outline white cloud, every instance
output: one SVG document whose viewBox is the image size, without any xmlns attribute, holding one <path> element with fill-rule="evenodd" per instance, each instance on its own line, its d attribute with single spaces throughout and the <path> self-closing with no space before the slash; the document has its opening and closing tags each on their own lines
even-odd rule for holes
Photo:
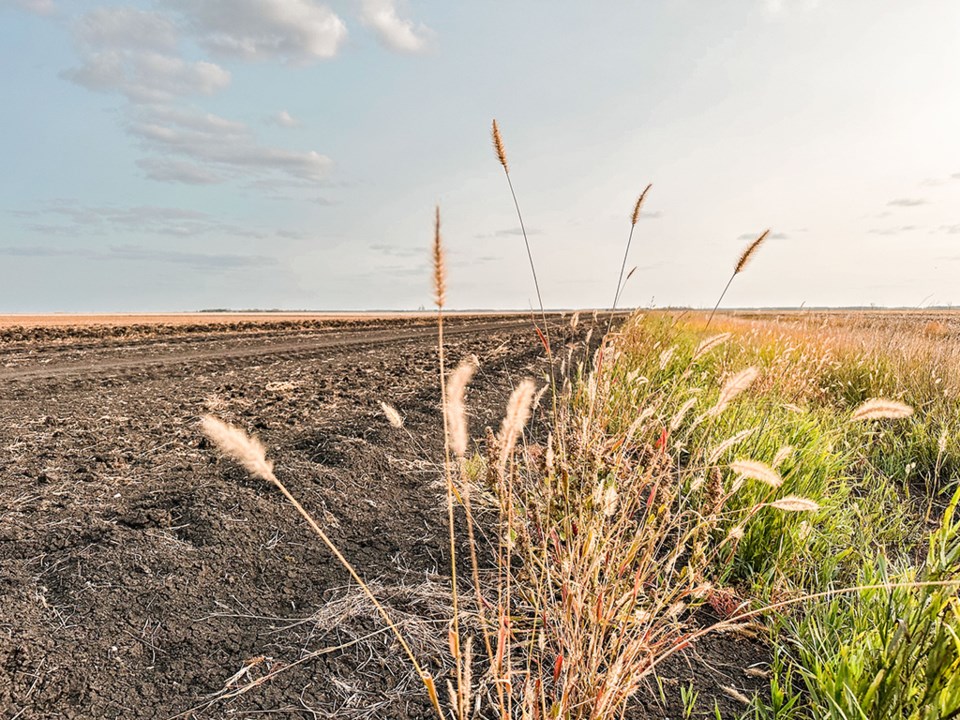
<svg viewBox="0 0 960 720">
<path fill-rule="evenodd" d="M 223 182 L 225 178 L 209 169 L 190 161 L 185 160 L 166 158 L 148 157 L 137 160 L 137 165 L 144 170 L 146 178 L 162 182 L 201 185 L 217 184 Z"/>
<path fill-rule="evenodd" d="M 2 0 L 0 6 L 8 4 L 19 8 L 24 11 L 39 15 L 47 16 L 55 14 L 57 10 L 55 3 L 51 0 Z"/>
<path fill-rule="evenodd" d="M 80 59 L 79 65 L 64 72 L 62 76 L 93 91 L 121 94 L 130 102 L 124 109 L 126 131 L 141 142 L 148 154 L 136 162 L 147 178 L 161 182 L 208 185 L 235 180 L 258 181 L 272 188 L 283 182 L 310 185 L 326 178 L 333 161 L 315 151 L 290 150 L 261 144 L 245 124 L 181 106 L 184 97 L 213 95 L 229 86 L 232 74 L 214 62 L 187 60 L 179 55 L 177 31 L 184 28 L 197 34 L 198 42 L 219 47 L 246 48 L 241 54 L 251 57 L 273 56 L 297 61 L 333 54 L 345 32 L 342 22 L 328 8 L 300 0 L 162 0 L 169 8 L 184 15 L 184 23 L 175 23 L 170 13 L 147 12 L 128 7 L 95 8 L 72 25 Z M 279 125 L 292 128 L 299 122 L 285 110 L 272 118 Z"/>
<path fill-rule="evenodd" d="M 211 174 L 238 177 L 283 177 L 312 182 L 324 180 L 332 167 L 332 160 L 316 151 L 295 151 L 260 145 L 246 126 L 211 114 L 195 114 L 167 108 L 142 108 L 129 127 L 131 134 L 140 139 L 146 147 L 164 157 L 189 161 L 196 166 L 205 167 Z M 168 171 L 163 179 L 174 180 L 175 174 Z"/>
<path fill-rule="evenodd" d="M 401 18 L 397 11 L 395 0 L 361 0 L 361 17 L 364 23 L 374 29 L 380 42 L 385 46 L 397 52 L 413 54 L 419 53 L 425 50 L 431 32 L 423 23 L 416 26 L 412 21 Z"/>
<path fill-rule="evenodd" d="M 186 265 L 200 271 L 228 270 L 277 264 L 277 259 L 272 257 L 241 255 L 226 253 L 211 254 L 162 249 L 126 244 L 111 246 L 105 250 L 70 247 L 42 246 L 8 246 L 0 247 L 0 256 L 24 258 L 79 258 L 98 261 L 138 261 L 152 264 L 159 262 Z"/>
<path fill-rule="evenodd" d="M 278 125 L 282 127 L 291 128 L 299 127 L 301 123 L 298 119 L 294 117 L 286 110 L 282 110 L 269 118 L 270 123 Z"/>
<path fill-rule="evenodd" d="M 224 235 L 262 239 L 268 238 L 269 234 L 263 231 L 222 222 L 217 216 L 205 212 L 166 206 L 144 205 L 128 207 L 83 205 L 75 202 L 62 200 L 51 203 L 38 210 L 16 211 L 16 215 L 25 218 L 60 218 L 63 224 L 55 225 L 25 224 L 25 229 L 44 234 L 64 234 L 73 237 L 83 234 L 117 234 L 124 236 L 133 231 L 157 235 L 179 237 L 193 237 L 203 235 Z"/>
<path fill-rule="evenodd" d="M 922 198 L 899 198 L 891 200 L 887 204 L 887 206 L 900 207 L 914 207 L 928 204 L 928 201 Z"/>
<path fill-rule="evenodd" d="M 306 63 L 336 56 L 347 35 L 346 24 L 327 6 L 304 0 L 164 0 L 164 5 L 181 13 L 201 44 L 212 52 L 247 59 L 280 59 L 295 63 Z"/>
<path fill-rule="evenodd" d="M 177 43 L 177 37 L 173 21 L 169 17 L 159 13 L 143 11 L 128 7 L 101 7 L 90 12 L 78 20 L 74 29 L 75 39 L 84 46 L 100 51 L 110 48 L 115 49 L 148 50 L 175 50 Z"/>
<path fill-rule="evenodd" d="M 179 96 L 210 95 L 228 86 L 231 79 L 230 72 L 215 64 L 203 61 L 190 62 L 178 57 L 150 51 L 142 52 L 122 50 L 109 50 L 90 54 L 84 57 L 81 66 L 64 72 L 64 77 L 91 90 L 102 92 L 119 92 L 135 103 L 160 102 Z"/>
</svg>

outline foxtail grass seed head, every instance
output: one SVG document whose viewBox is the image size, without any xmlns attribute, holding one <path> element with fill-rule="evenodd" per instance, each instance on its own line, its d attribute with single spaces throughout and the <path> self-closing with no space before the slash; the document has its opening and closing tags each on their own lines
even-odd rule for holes
<svg viewBox="0 0 960 720">
<path fill-rule="evenodd" d="M 722 692 L 731 698 L 745 705 L 749 706 L 752 702 L 751 699 L 735 688 L 728 686 L 721 686 Z"/>
<path fill-rule="evenodd" d="M 720 345 L 730 338 L 731 333 L 725 332 L 703 340 L 699 344 L 694 352 L 693 359 L 696 360 Z"/>
<path fill-rule="evenodd" d="M 464 399 L 467 386 L 478 367 L 472 357 L 462 361 L 448 377 L 446 387 L 446 401 L 445 405 L 446 419 L 450 440 L 450 447 L 458 458 L 463 458 L 467 449 L 468 439 L 468 425 Z"/>
<path fill-rule="evenodd" d="M 578 326 L 580 318 L 580 312 L 576 310 L 573 314 L 570 321 L 570 326 L 571 330 L 576 330 Z"/>
<path fill-rule="evenodd" d="M 435 303 L 438 309 L 442 309 L 445 303 L 446 281 L 446 276 L 444 254 L 440 229 L 440 209 L 437 205 L 435 215 L 435 226 L 433 248 L 433 265 L 434 297 Z"/>
<path fill-rule="evenodd" d="M 698 400 L 695 396 L 687 400 L 678 410 L 671 419 L 669 426 L 671 432 L 675 431 L 679 428 L 688 412 L 696 405 Z"/>
<path fill-rule="evenodd" d="M 881 419 L 899 419 L 911 416 L 914 412 L 912 407 L 900 402 L 882 398 L 875 398 L 866 401 L 856 408 L 851 416 L 851 420 L 855 421 Z"/>
<path fill-rule="evenodd" d="M 759 375 L 759 370 L 755 367 L 751 366 L 729 378 L 724 384 L 721 389 L 720 395 L 716 404 L 708 413 L 713 416 L 718 415 L 739 395 L 749 388 Z"/>
<path fill-rule="evenodd" d="M 260 441 L 256 438 L 248 435 L 241 429 L 226 423 L 211 415 L 205 415 L 201 420 L 201 428 L 205 435 L 210 439 L 223 455 L 239 463 L 250 473 L 255 476 L 268 481 L 273 481 L 273 464 L 266 459 L 266 450 Z"/>
<path fill-rule="evenodd" d="M 653 185 L 649 183 L 638 198 L 635 204 L 631 218 L 631 223 L 634 227 L 639 220 L 641 209 L 647 194 Z"/>
<path fill-rule="evenodd" d="M 381 408 L 386 418 L 393 427 L 400 429 L 403 427 L 403 420 L 398 411 L 393 406 L 381 401 Z"/>
<path fill-rule="evenodd" d="M 758 425 L 754 427 L 742 430 L 718 444 L 711 452 L 708 458 L 708 463 L 716 463 L 724 454 L 728 450 L 732 447 L 738 444 L 755 432 L 760 429 Z"/>
<path fill-rule="evenodd" d="M 530 416 L 530 412 L 535 391 L 535 386 L 532 380 L 527 379 L 523 381 L 515 388 L 510 397 L 507 406 L 507 412 L 502 424 L 499 437 L 500 452 L 500 462 L 503 466 L 514 450 L 516 443 Z"/>
<path fill-rule="evenodd" d="M 505 171 L 509 172 L 508 164 L 503 141 L 497 121 L 494 118 L 492 125 L 492 135 L 493 143 L 498 159 Z"/>
<path fill-rule="evenodd" d="M 777 468 L 794 453 L 794 447 L 790 445 L 785 445 L 778 450 L 772 462 L 772 466 L 776 469 Z"/>
<path fill-rule="evenodd" d="M 797 512 L 816 511 L 820 509 L 819 504 L 812 500 L 792 495 L 789 495 L 768 504 L 771 507 L 788 512 Z"/>
<path fill-rule="evenodd" d="M 660 353 L 659 360 L 659 364 L 660 370 L 664 370 L 670 362 L 674 355 L 676 351 L 676 346 L 671 346 L 665 350 Z"/>
<path fill-rule="evenodd" d="M 735 267 L 734 274 L 739 274 L 745 267 L 753 255 L 768 237 L 771 230 L 767 229 L 743 251 Z"/>
<path fill-rule="evenodd" d="M 766 464 L 758 461 L 748 460 L 737 460 L 730 464 L 731 470 L 746 478 L 757 480 L 773 488 L 777 488 L 781 486 L 783 481 L 779 474 L 773 468 Z"/>
</svg>

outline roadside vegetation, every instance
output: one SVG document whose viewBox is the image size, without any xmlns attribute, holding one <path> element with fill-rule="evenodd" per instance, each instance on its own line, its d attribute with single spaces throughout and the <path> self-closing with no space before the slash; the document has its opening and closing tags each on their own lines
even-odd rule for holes
<svg viewBox="0 0 960 720">
<path fill-rule="evenodd" d="M 686 717 L 800 718 L 945 720 L 960 716 L 960 527 L 955 516 L 960 458 L 960 354 L 950 328 L 809 315 L 746 319 L 723 314 L 636 313 L 592 342 L 554 346 L 541 301 L 535 331 L 549 361 L 545 375 L 518 383 L 497 433 L 470 427 L 467 391 L 476 361 L 445 356 L 442 336 L 445 276 L 439 209 L 434 234 L 434 286 L 440 332 L 438 376 L 447 456 L 435 459 L 444 480 L 450 539 L 450 617 L 446 659 L 416 657 L 390 613 L 313 519 L 281 485 L 258 442 L 212 418 L 203 427 L 222 451 L 281 489 L 373 602 L 410 660 L 438 717 L 588 720 L 634 717 L 637 694 L 655 692 L 658 668 L 711 634 L 763 636 L 770 646 L 770 663 L 745 669 L 765 687 L 749 694 L 735 685 L 723 690 L 739 704 L 734 716 L 682 689 Z M 765 232 L 734 262 L 727 289 L 768 237 Z M 495 123 L 494 145 L 516 204 L 503 141 Z M 648 186 L 633 209 L 627 252 Z M 387 403 L 384 418 L 400 430 L 403 420 Z M 533 254 L 526 244 L 537 295 L 540 299 Z M 615 297 L 628 279 L 625 256 Z"/>
</svg>

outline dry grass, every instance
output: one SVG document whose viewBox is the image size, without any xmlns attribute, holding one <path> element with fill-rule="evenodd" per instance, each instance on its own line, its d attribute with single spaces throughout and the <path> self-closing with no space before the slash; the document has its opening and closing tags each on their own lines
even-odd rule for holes
<svg viewBox="0 0 960 720">
<path fill-rule="evenodd" d="M 956 586 L 951 568 L 936 579 L 833 584 L 850 577 L 823 526 L 854 539 L 867 562 L 870 543 L 855 537 L 849 499 L 859 493 L 879 509 L 888 501 L 885 489 L 852 487 L 843 474 L 886 477 L 869 453 L 886 441 L 883 425 L 850 421 L 915 420 L 913 406 L 891 397 L 917 394 L 916 389 L 884 384 L 901 370 L 934 369 L 923 389 L 927 400 L 948 388 L 960 389 L 955 362 L 946 384 L 946 362 L 958 360 L 958 349 L 930 349 L 942 331 L 918 333 L 916 344 L 900 343 L 892 354 L 878 335 L 841 328 L 831 336 L 803 325 L 771 326 L 720 316 L 720 334 L 706 336 L 729 286 L 770 235 L 767 229 L 742 252 L 710 316 L 686 320 L 634 317 L 590 354 L 590 345 L 570 350 L 557 377 L 542 298 L 499 127 L 494 120 L 491 136 L 517 211 L 541 312 L 541 335 L 549 364 L 550 411 L 539 409 L 535 381 L 523 380 L 512 390 L 498 435 L 488 432 L 484 457 L 470 457 L 465 392 L 477 366 L 468 360 L 447 374 L 443 331 L 446 273 L 438 207 L 433 235 L 433 279 L 439 341 L 438 352 L 450 566 L 445 703 L 402 632 L 410 618 L 401 623 L 279 481 L 259 442 L 209 417 L 203 429 L 223 452 L 280 489 L 344 566 L 401 644 L 439 717 L 467 720 L 483 713 L 505 719 L 605 720 L 623 717 L 634 696 L 662 663 L 710 632 L 741 630 L 771 612 L 871 590 Z M 485 504 L 485 531 L 493 538 L 491 578 L 482 574 L 476 549 L 474 501 Z M 465 606 L 467 584 L 457 571 L 457 513 L 463 513 L 470 551 L 473 609 Z M 620 298 L 629 247 L 648 185 L 636 202 L 614 302 Z M 697 620 L 703 605 L 726 608 L 725 618 L 710 626 Z M 527 427 L 533 417 L 542 423 L 544 448 L 532 442 Z M 811 587 L 807 572 L 829 574 L 830 588 Z M 391 424 L 402 428 L 402 420 L 391 406 L 382 407 Z M 937 468 L 948 450 L 947 435 L 940 434 Z M 745 705 L 756 701 L 729 687 L 728 694 Z M 437 648 L 422 637 L 417 648 Z"/>
</svg>

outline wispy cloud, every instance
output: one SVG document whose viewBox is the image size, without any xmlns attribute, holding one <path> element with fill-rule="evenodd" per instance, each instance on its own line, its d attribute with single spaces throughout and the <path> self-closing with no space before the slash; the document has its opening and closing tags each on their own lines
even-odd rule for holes
<svg viewBox="0 0 960 720">
<path fill-rule="evenodd" d="M 887 236 L 893 236 L 905 233 L 913 232 L 922 229 L 920 226 L 914 225 L 903 225 L 898 227 L 884 228 L 875 228 L 868 230 L 868 233 L 876 235 Z"/>
<path fill-rule="evenodd" d="M 307 0 L 163 0 L 163 5 L 180 13 L 187 27 L 202 46 L 215 54 L 249 60 L 274 59 L 296 64 L 306 64 L 336 56 L 347 36 L 347 28 L 342 19 L 327 6 Z"/>
<path fill-rule="evenodd" d="M 427 252 L 422 248 L 418 248 L 399 246 L 382 243 L 376 243 L 369 246 L 370 249 L 376 253 L 384 256 L 402 258 L 421 258 L 426 262 Z"/>
<path fill-rule="evenodd" d="M 286 110 L 283 110 L 270 116 L 267 120 L 268 123 L 287 128 L 293 128 L 300 127 L 301 123 L 298 119 L 294 117 Z"/>
<path fill-rule="evenodd" d="M 922 198 L 913 198 L 905 197 L 903 198 L 898 198 L 891 200 L 887 203 L 887 206 L 896 207 L 914 207 L 929 204 L 927 200 Z"/>
<path fill-rule="evenodd" d="M 45 16 L 54 15 L 57 11 L 57 7 L 53 0 L 4 0 L 0 5 L 8 4 L 30 13 Z"/>
<path fill-rule="evenodd" d="M 77 21 L 74 30 L 74 38 L 82 46 L 96 52 L 108 49 L 124 49 L 142 51 L 149 50 L 169 52 L 176 49 L 178 40 L 175 24 L 172 18 L 162 13 L 141 10 L 131 7 L 100 7 L 92 10 Z"/>
<path fill-rule="evenodd" d="M 204 43 L 222 46 L 229 45 L 245 58 L 279 57 L 293 61 L 328 56 L 334 49 L 323 44 L 341 21 L 329 9 L 300 0 L 192 0 L 188 3 L 170 0 L 162 4 L 169 12 L 144 11 L 129 7 L 105 7 L 93 9 L 73 22 L 73 33 L 80 58 L 79 65 L 63 72 L 65 78 L 93 91 L 120 94 L 130 103 L 123 110 L 124 128 L 149 154 L 136 162 L 147 178 L 168 183 L 210 185 L 234 180 L 278 183 L 286 179 L 313 184 L 327 176 L 333 161 L 315 150 L 294 150 L 262 144 L 247 125 L 186 106 L 185 98 L 215 95 L 230 85 L 231 73 L 214 62 L 186 59 L 179 54 L 179 31 L 199 33 Z M 275 116 L 276 122 L 290 128 L 297 122 L 288 112 Z M 186 20 L 178 21 L 171 12 L 180 12 Z"/>
<path fill-rule="evenodd" d="M 133 231 L 147 234 L 178 237 L 192 237 L 204 235 L 266 239 L 272 234 L 263 230 L 226 223 L 209 213 L 179 208 L 147 205 L 128 207 L 106 206 L 90 206 L 68 201 L 57 201 L 38 209 L 14 211 L 13 214 L 26 220 L 22 228 L 39 234 L 75 235 L 89 233 L 120 233 L 127 234 Z M 61 224 L 48 223 L 50 218 L 61 218 Z M 35 219 L 44 219 L 45 223 L 29 222 Z"/>
<path fill-rule="evenodd" d="M 759 231 L 747 232 L 739 235 L 737 239 L 741 241 L 756 240 L 763 231 Z M 772 232 L 768 235 L 768 239 L 779 240 L 784 240 L 789 239 L 790 235 L 784 232 Z"/>
<path fill-rule="evenodd" d="M 72 257 L 98 261 L 128 261 L 150 263 L 166 263 L 190 266 L 195 269 L 208 271 L 215 270 L 227 270 L 276 264 L 277 260 L 271 257 L 230 254 L 212 254 L 187 252 L 150 248 L 133 245 L 115 245 L 103 250 L 96 250 L 85 248 L 70 248 L 55 246 L 12 246 L 0 247 L 0 256 L 27 258 L 39 258 Z"/>
<path fill-rule="evenodd" d="M 127 130 L 143 142 L 148 149 L 164 156 L 181 158 L 207 168 L 212 174 L 246 178 L 271 174 L 308 181 L 319 181 L 326 177 L 332 166 L 330 158 L 315 151 L 293 151 L 259 144 L 248 127 L 215 115 L 163 108 L 139 108 Z"/>
<path fill-rule="evenodd" d="M 511 237 L 523 237 L 523 230 L 519 227 L 513 227 L 494 231 L 490 233 L 477 234 L 473 237 L 476 239 L 485 239 Z M 543 234 L 542 230 L 535 228 L 528 228 L 526 232 L 527 236 L 539 235 Z"/>
<path fill-rule="evenodd" d="M 203 166 L 190 161 L 170 158 L 148 157 L 137 160 L 137 165 L 143 170 L 146 177 L 160 182 L 177 183 L 193 185 L 209 185 L 221 183 L 225 180 L 223 176 Z"/>
<path fill-rule="evenodd" d="M 416 54 L 424 51 L 432 34 L 431 30 L 423 24 L 415 24 L 410 20 L 400 17 L 395 0 L 361 0 L 361 19 L 363 23 L 374 30 L 380 43 L 389 49 L 401 53 Z"/>
</svg>

